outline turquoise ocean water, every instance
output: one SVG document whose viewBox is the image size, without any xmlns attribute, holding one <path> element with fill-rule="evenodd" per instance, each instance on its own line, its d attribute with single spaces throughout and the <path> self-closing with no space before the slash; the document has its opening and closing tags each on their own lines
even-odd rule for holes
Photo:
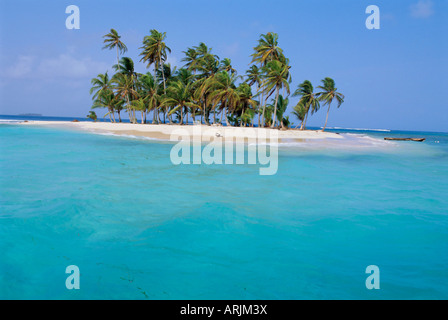
<svg viewBox="0 0 448 320">
<path fill-rule="evenodd" d="M 340 131 L 349 135 L 362 134 L 375 143 L 363 148 L 319 148 L 286 145 L 280 149 L 278 171 L 274 176 L 260 176 L 257 165 L 172 165 L 169 156 L 171 143 L 42 127 L 0 123 L 0 299 L 448 299 L 448 134 L 388 132 Z M 65 268 L 70 265 L 79 266 L 80 274 L 80 290 L 67 290 Z M 366 290 L 366 268 L 376 264 L 380 270 L 380 290 Z M 428 139 L 424 143 L 406 142 L 387 144 L 380 139 L 385 136 L 422 136 Z"/>
</svg>

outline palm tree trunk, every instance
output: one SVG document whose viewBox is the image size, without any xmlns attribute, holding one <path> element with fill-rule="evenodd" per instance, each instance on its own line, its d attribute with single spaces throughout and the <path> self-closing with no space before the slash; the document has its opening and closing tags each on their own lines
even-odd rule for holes
<svg viewBox="0 0 448 320">
<path fill-rule="evenodd" d="M 182 125 L 183 123 L 183 107 L 180 108 L 181 113 L 180 122 L 179 120 L 179 125 Z"/>
<path fill-rule="evenodd" d="M 273 121 L 271 127 L 272 129 L 275 126 L 276 118 L 277 107 L 279 94 L 279 89 L 281 88 L 277 87 L 276 99 L 274 108 Z"/>
<path fill-rule="evenodd" d="M 322 130 L 321 129 L 322 133 L 325 129 L 327 124 L 329 112 L 330 110 L 330 103 L 327 111 L 325 124 Z"/>
<path fill-rule="evenodd" d="M 261 115 L 259 111 L 259 107 L 261 106 L 261 102 L 263 97 L 263 92 L 259 100 L 259 105 L 257 109 L 258 109 L 257 112 L 258 110 L 257 114 L 258 112 L 258 127 L 260 127 L 260 119 Z M 258 82 L 256 87 L 257 89 L 257 95 L 259 91 L 259 87 Z"/>
<path fill-rule="evenodd" d="M 262 127 L 265 127 L 265 111 L 267 100 L 268 97 L 266 97 L 264 101 L 263 107 L 262 118 Z"/>
<path fill-rule="evenodd" d="M 116 46 L 117 50 L 117 69 L 118 67 L 117 72 L 119 69 L 119 52 L 118 48 L 119 50 L 118 46 Z"/>
<path fill-rule="evenodd" d="M 161 58 L 161 56 L 159 56 L 159 62 L 161 66 L 162 76 L 164 88 L 164 94 L 166 94 L 166 86 L 164 72 L 164 68 Z"/>
<path fill-rule="evenodd" d="M 302 125 L 301 130 L 302 130 L 306 129 L 306 123 L 308 115 L 308 112 L 305 116 L 305 118 Z"/>
<path fill-rule="evenodd" d="M 144 124 L 144 112 L 142 109 L 141 113 L 142 115 L 141 124 Z"/>
<path fill-rule="evenodd" d="M 166 109 L 165 113 L 166 112 L 170 125 L 171 123 L 172 125 L 172 119 L 170 114 L 169 113 L 169 108 L 167 105 Z M 165 123 L 165 118 L 164 121 Z"/>
<path fill-rule="evenodd" d="M 157 71 L 156 63 L 154 63 L 154 82 L 156 90 L 155 92 L 157 93 L 157 86 L 158 88 L 157 78 L 156 69 Z M 155 107 L 153 113 L 153 124 L 158 123 L 158 120 L 156 123 L 156 118 L 158 119 L 157 111 L 157 107 Z"/>
<path fill-rule="evenodd" d="M 133 120 L 131 114 L 130 105 L 129 98 L 126 94 L 126 98 L 127 106 L 126 106 L 129 118 L 131 123 L 133 123 Z"/>
<path fill-rule="evenodd" d="M 114 112 L 115 113 L 116 112 L 112 111 L 113 122 L 116 123 L 115 116 Z"/>
<path fill-rule="evenodd" d="M 228 117 L 228 111 L 229 111 L 226 105 L 225 110 L 226 114 L 225 118 L 226 122 L 226 126 L 232 126 L 229 124 Z"/>
<path fill-rule="evenodd" d="M 121 117 L 121 113 L 120 115 L 121 110 L 119 110 L 117 111 L 118 115 L 120 124 L 122 122 Z"/>
</svg>

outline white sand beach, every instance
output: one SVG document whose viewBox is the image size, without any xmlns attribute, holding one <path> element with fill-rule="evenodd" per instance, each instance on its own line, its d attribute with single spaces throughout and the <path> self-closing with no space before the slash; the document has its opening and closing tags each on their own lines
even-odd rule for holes
<svg viewBox="0 0 448 320">
<path fill-rule="evenodd" d="M 280 141 L 293 141 L 298 142 L 313 139 L 345 139 L 337 133 L 308 130 L 289 129 L 285 130 L 244 127 L 232 127 L 197 125 L 178 125 L 158 124 L 160 125 L 144 124 L 116 123 L 102 122 L 80 122 L 58 121 L 29 121 L 20 123 L 24 125 L 40 125 L 70 128 L 99 133 L 111 133 L 119 135 L 128 135 L 139 136 L 163 140 L 169 140 L 173 137 L 187 133 L 190 137 L 203 139 L 208 141 L 213 138 L 225 138 L 229 137 L 238 138 L 256 137 L 264 136 L 267 140 L 276 139 Z"/>
<path fill-rule="evenodd" d="M 176 125 L 160 124 L 156 125 L 148 124 L 115 123 L 105 122 L 96 122 L 44 121 L 29 121 L 17 123 L 22 125 L 55 127 L 62 129 L 77 130 L 97 134 L 116 135 L 131 138 L 139 138 L 162 141 L 178 141 L 188 139 L 205 143 L 221 140 L 227 142 L 255 144 L 277 144 L 280 148 L 307 150 L 341 150 L 364 151 L 373 150 L 390 152 L 396 150 L 397 143 L 392 141 L 386 141 L 381 138 L 373 137 L 363 134 L 325 132 L 313 130 L 305 130 L 293 129 L 283 130 L 264 128 L 211 126 L 203 125 Z"/>
</svg>

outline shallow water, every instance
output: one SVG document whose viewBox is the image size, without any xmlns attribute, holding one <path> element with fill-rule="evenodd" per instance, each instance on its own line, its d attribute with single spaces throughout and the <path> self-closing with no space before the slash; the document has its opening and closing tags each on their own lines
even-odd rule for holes
<svg viewBox="0 0 448 320">
<path fill-rule="evenodd" d="M 278 172 L 272 176 L 260 176 L 257 165 L 172 165 L 169 156 L 172 144 L 125 137 L 119 137 L 41 127 L 0 124 L 0 299 L 418 299 L 448 299 L 448 134 L 414 133 L 428 138 L 424 143 L 407 142 L 387 144 L 375 139 L 378 144 L 363 148 L 324 148 L 280 146 Z M 81 272 L 81 290 L 67 290 L 65 267 L 76 264 Z M 367 290 L 365 285 L 367 265 L 377 265 L 381 271 L 380 290 Z M 394 132 L 354 132 L 367 135 L 367 139 L 403 134 Z"/>
</svg>

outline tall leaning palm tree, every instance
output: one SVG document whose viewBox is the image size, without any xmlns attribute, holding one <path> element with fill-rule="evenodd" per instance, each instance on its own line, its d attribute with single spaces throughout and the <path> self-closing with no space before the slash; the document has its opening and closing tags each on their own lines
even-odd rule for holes
<svg viewBox="0 0 448 320">
<path fill-rule="evenodd" d="M 140 61 L 146 62 L 148 69 L 152 64 L 154 67 L 154 75 L 155 83 L 158 84 L 157 71 L 159 68 L 163 68 L 163 64 L 167 57 L 167 52 L 171 52 L 171 48 L 167 47 L 164 41 L 166 37 L 166 32 L 160 32 L 154 29 L 150 30 L 150 35 L 144 37 L 143 42 L 143 46 L 141 47 L 142 51 L 140 54 L 142 57 Z M 166 90 L 165 73 L 161 72 L 163 80 L 164 92 L 166 95 Z M 158 120 L 158 112 L 157 108 L 153 110 L 157 115 L 153 118 Z"/>
<path fill-rule="evenodd" d="M 299 85 L 297 89 L 293 94 L 293 96 L 299 96 L 301 97 L 299 101 L 298 105 L 302 104 L 305 108 L 306 113 L 303 124 L 301 130 L 306 128 L 306 123 L 309 111 L 311 110 L 311 114 L 313 114 L 319 110 L 320 106 L 319 100 L 314 92 L 314 88 L 309 80 L 305 80 L 304 82 Z"/>
<path fill-rule="evenodd" d="M 289 98 L 285 98 L 281 95 L 279 95 L 279 97 L 277 105 L 277 118 L 282 128 L 285 128 L 284 119 L 284 115 L 288 106 L 289 102 Z"/>
<path fill-rule="evenodd" d="M 320 92 L 316 94 L 316 95 L 320 101 L 324 102 L 324 105 L 328 105 L 328 108 L 326 116 L 325 124 L 321 131 L 324 131 L 326 127 L 331 104 L 335 99 L 337 102 L 337 107 L 339 108 L 344 101 L 345 96 L 341 93 L 337 91 L 334 80 L 331 78 L 327 77 L 320 81 L 322 82 L 322 86 L 318 86 L 319 89 L 324 90 Z"/>
<path fill-rule="evenodd" d="M 152 64 L 154 64 L 154 76 L 156 79 L 156 73 L 158 69 L 163 67 L 163 63 L 167 58 L 167 52 L 171 53 L 171 49 L 168 47 L 164 41 L 166 37 L 166 32 L 160 32 L 154 29 L 152 29 L 149 36 L 145 36 L 143 40 L 143 46 L 139 49 L 143 49 L 142 53 L 140 54 L 142 57 L 141 61 L 148 63 L 148 67 Z M 163 82 L 164 88 L 166 93 L 166 85 L 164 76 L 164 72 L 162 72 Z"/>
<path fill-rule="evenodd" d="M 306 107 L 303 103 L 304 102 L 299 101 L 297 105 L 293 108 L 293 110 L 292 114 L 297 117 L 298 120 L 302 122 L 295 127 L 296 129 L 300 124 L 302 130 L 305 117 L 308 111 Z"/>
<path fill-rule="evenodd" d="M 115 29 L 111 29 L 109 33 L 102 37 L 106 39 L 103 41 L 105 45 L 104 45 L 103 49 L 107 49 L 111 50 L 115 48 L 116 48 L 117 52 L 117 63 L 119 66 L 119 52 L 122 54 L 126 52 L 127 48 L 125 44 L 120 40 L 121 36 L 120 37 Z"/>
<path fill-rule="evenodd" d="M 276 92 L 274 110 L 273 114 L 274 118 L 270 128 L 272 128 L 275 126 L 277 110 L 277 106 L 279 94 L 281 88 L 285 88 L 289 96 L 290 91 L 289 84 L 290 75 L 289 77 L 289 68 L 291 67 L 277 60 L 269 61 L 266 67 L 266 75 L 263 81 L 263 86 L 268 97 L 272 95 L 272 93 Z M 263 116 L 264 119 L 264 113 Z"/>
</svg>

